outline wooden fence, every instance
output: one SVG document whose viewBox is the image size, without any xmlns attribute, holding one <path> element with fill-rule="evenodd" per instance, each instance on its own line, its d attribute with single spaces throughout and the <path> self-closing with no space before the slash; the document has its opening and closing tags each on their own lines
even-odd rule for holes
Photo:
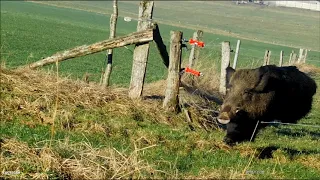
<svg viewBox="0 0 320 180">
<path fill-rule="evenodd" d="M 167 49 L 163 42 L 158 25 L 149 21 L 138 21 L 137 32 L 132 33 L 127 35 L 115 38 L 115 24 L 111 24 L 113 29 L 110 35 L 110 39 L 102 41 L 89 45 L 85 45 L 77 47 L 57 53 L 51 56 L 20 68 L 27 68 L 34 69 L 49 64 L 58 62 L 107 50 L 109 50 L 107 56 L 112 56 L 111 49 L 122 47 L 133 44 L 135 45 L 131 78 L 128 96 L 132 99 L 140 98 L 142 94 L 146 70 L 149 52 L 149 42 L 154 41 L 161 56 L 163 63 L 168 69 L 167 84 L 163 104 L 163 108 L 168 111 L 179 112 L 179 92 L 180 82 L 181 58 L 183 38 L 182 39 L 183 33 L 180 31 L 171 31 L 170 48 L 170 53 L 168 53 Z M 222 42 L 221 70 L 219 91 L 222 95 L 226 95 L 226 68 L 230 66 L 230 54 L 231 50 L 229 41 Z M 142 0 L 140 4 L 139 11 L 139 19 L 152 19 L 153 8 L 154 4 L 153 1 Z M 289 64 L 298 63 L 305 63 L 308 50 L 300 49 L 298 57 L 293 51 L 290 55 Z M 193 67 L 199 56 L 199 48 L 193 45 L 190 53 L 189 62 L 189 67 Z M 108 71 L 104 74 L 102 86 L 107 86 L 111 69 L 112 57 L 108 62 L 106 69 Z M 238 61 L 240 46 L 240 40 L 238 40 L 232 67 L 235 69 Z M 263 65 L 267 65 L 270 64 L 271 51 L 266 49 Z M 193 40 L 198 41 L 202 38 L 203 32 L 200 30 L 194 33 Z M 283 66 L 283 50 L 280 54 L 279 66 Z M 117 9 L 116 6 L 114 10 L 113 22 L 116 21 Z M 117 0 L 114 0 L 115 7 Z"/>
<path fill-rule="evenodd" d="M 161 56 L 164 64 L 169 69 L 168 76 L 168 86 L 166 92 L 166 96 L 164 100 L 164 108 L 171 111 L 176 111 L 178 106 L 174 106 L 178 102 L 177 95 L 179 87 L 175 84 L 180 81 L 179 71 L 180 73 L 181 55 L 182 32 L 171 32 L 172 36 L 171 44 L 170 61 L 169 60 L 169 56 L 166 47 L 163 42 L 158 25 L 149 21 L 138 21 L 137 32 L 132 33 L 127 35 L 115 38 L 115 24 L 117 16 L 117 0 L 114 0 L 114 14 L 111 18 L 111 26 L 110 39 L 94 43 L 94 44 L 80 46 L 57 53 L 51 56 L 19 68 L 20 69 L 28 68 L 33 69 L 41 67 L 49 64 L 56 63 L 74 58 L 92 54 L 107 50 L 108 63 L 106 68 L 106 72 L 103 76 L 102 85 L 105 86 L 108 84 L 109 78 L 111 72 L 112 56 L 112 49 L 134 44 L 136 45 L 133 56 L 133 62 L 131 79 L 129 91 L 129 98 L 136 99 L 141 97 L 143 88 L 149 51 L 149 42 L 154 41 Z M 139 19 L 152 19 L 153 7 L 154 5 L 153 1 L 148 1 L 144 0 L 140 2 L 139 11 Z"/>
</svg>

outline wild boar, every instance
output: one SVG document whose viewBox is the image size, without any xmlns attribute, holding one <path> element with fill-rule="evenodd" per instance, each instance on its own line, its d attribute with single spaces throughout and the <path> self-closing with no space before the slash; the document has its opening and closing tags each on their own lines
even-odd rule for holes
<svg viewBox="0 0 320 180">
<path fill-rule="evenodd" d="M 309 112 L 312 106 L 312 99 L 317 87 L 314 80 L 304 73 L 298 70 L 295 66 L 281 67 L 277 67 L 273 65 L 268 65 L 253 69 L 245 69 L 235 70 L 229 66 L 226 70 L 227 72 L 227 92 L 219 113 L 218 120 L 221 124 L 226 124 L 227 128 L 227 133 L 224 139 L 224 142 L 231 145 L 237 142 L 245 141 L 250 139 L 254 131 L 257 121 L 271 121 L 278 120 L 282 122 L 295 123 Z M 264 126 L 260 124 L 257 129 L 263 128 Z"/>
</svg>

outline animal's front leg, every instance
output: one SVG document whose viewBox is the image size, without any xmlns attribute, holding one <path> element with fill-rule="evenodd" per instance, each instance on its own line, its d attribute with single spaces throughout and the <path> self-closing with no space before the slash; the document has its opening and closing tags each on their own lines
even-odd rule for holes
<svg viewBox="0 0 320 180">
<path fill-rule="evenodd" d="M 233 145 L 237 142 L 239 142 L 242 138 L 241 133 L 238 129 L 238 125 L 235 123 L 228 123 L 227 126 L 227 132 L 226 136 L 225 136 L 223 141 L 227 144 L 232 146 Z"/>
</svg>

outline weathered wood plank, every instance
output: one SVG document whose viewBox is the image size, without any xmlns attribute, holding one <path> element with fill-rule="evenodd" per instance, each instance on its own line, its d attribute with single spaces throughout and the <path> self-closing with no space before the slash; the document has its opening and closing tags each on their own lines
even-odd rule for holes
<svg viewBox="0 0 320 180">
<path fill-rule="evenodd" d="M 103 51 L 103 50 L 116 48 L 121 47 L 128 45 L 140 43 L 144 43 L 149 42 L 153 40 L 153 28 L 150 28 L 144 31 L 136 32 L 120 37 L 106 40 L 89 45 L 85 45 L 76 47 L 62 52 L 59 52 L 51 56 L 46 58 L 30 64 L 22 67 L 23 68 L 30 68 L 32 69 L 56 62 L 67 60 L 73 58 L 87 55 L 92 54 Z"/>
</svg>

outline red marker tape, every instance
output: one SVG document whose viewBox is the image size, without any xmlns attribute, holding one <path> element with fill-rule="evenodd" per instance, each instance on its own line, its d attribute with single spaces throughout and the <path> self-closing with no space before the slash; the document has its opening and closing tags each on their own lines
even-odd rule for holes
<svg viewBox="0 0 320 180">
<path fill-rule="evenodd" d="M 185 72 L 190 73 L 196 76 L 200 76 L 203 74 L 201 72 L 191 69 L 188 67 L 186 67 L 185 70 Z"/>
<path fill-rule="evenodd" d="M 205 45 L 203 41 L 199 41 L 192 39 L 189 40 L 190 45 L 195 45 L 199 47 L 204 47 L 204 45 Z"/>
</svg>

